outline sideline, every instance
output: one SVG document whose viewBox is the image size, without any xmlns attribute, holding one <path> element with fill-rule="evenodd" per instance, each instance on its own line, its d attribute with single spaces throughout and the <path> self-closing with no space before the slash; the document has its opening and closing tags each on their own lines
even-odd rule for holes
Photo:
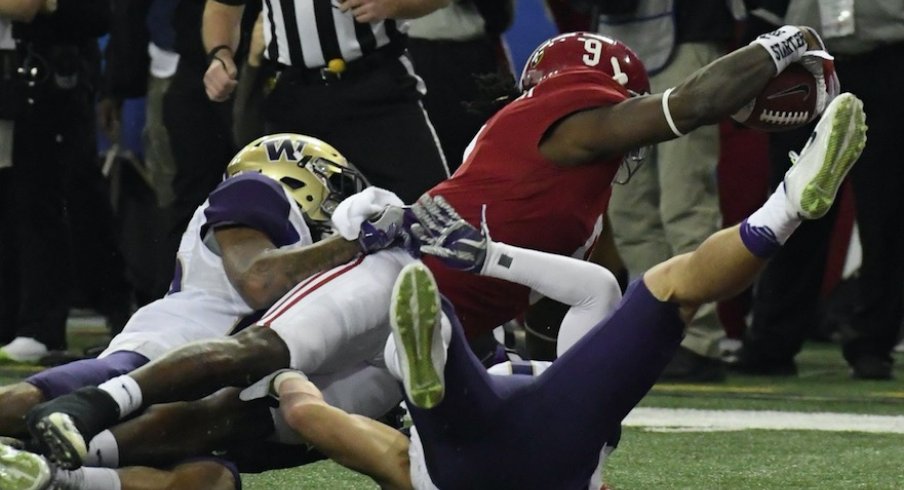
<svg viewBox="0 0 904 490">
<path fill-rule="evenodd" d="M 767 411 L 678 409 L 637 407 L 624 420 L 623 425 L 644 428 L 651 431 L 684 432 L 735 431 L 753 429 L 778 430 L 806 430 L 904 434 L 904 416 L 876 415 L 843 413 Z"/>
</svg>

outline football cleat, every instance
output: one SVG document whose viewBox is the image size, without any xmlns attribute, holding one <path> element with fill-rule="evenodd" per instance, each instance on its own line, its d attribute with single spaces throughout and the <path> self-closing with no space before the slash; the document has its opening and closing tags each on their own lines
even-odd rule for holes
<svg viewBox="0 0 904 490">
<path fill-rule="evenodd" d="M 835 196 L 845 177 L 864 149 L 866 140 L 866 132 L 865 115 L 862 102 L 854 94 L 846 93 L 837 97 L 828 107 L 799 155 L 792 152 L 791 157 L 793 165 L 784 178 L 785 191 L 793 210 L 803 219 L 816 219 L 826 214 L 833 204 Z"/>
<path fill-rule="evenodd" d="M 49 487 L 51 479 L 51 468 L 45 459 L 40 455 L 16 449 L 4 444 L 0 444 L 0 487 L 4 490 L 43 490 Z"/>
<path fill-rule="evenodd" d="M 390 310 L 390 320 L 393 338 L 396 343 L 404 388 L 410 402 L 420 408 L 432 408 L 442 400 L 444 395 L 444 380 L 443 376 L 444 352 L 440 322 L 441 316 L 440 301 L 437 285 L 430 271 L 420 262 L 413 262 L 402 269 L 393 289 Z"/>
<path fill-rule="evenodd" d="M 36 436 L 46 445 L 50 452 L 52 460 L 62 468 L 67 469 L 75 469 L 81 467 L 87 454 L 87 445 L 84 438 L 69 415 L 61 412 L 54 412 L 36 421 L 34 428 L 37 432 Z"/>
</svg>

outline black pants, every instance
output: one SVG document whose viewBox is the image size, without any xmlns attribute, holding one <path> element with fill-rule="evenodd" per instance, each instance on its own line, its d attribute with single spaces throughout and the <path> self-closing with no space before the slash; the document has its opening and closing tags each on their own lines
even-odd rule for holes
<svg viewBox="0 0 904 490">
<path fill-rule="evenodd" d="M 904 157 L 900 149 L 900 123 L 904 117 L 904 100 L 899 93 L 904 80 L 904 43 L 898 43 L 853 58 L 837 57 L 836 64 L 843 89 L 854 93 L 863 100 L 869 128 L 866 147 L 859 161 L 851 173 L 857 212 L 856 216 L 863 250 L 863 260 L 860 271 L 858 303 L 850 330 L 843 332 L 843 354 L 849 362 L 864 355 L 877 355 L 889 358 L 898 334 L 904 309 L 904 191 Z"/>
<path fill-rule="evenodd" d="M 416 71 L 424 79 L 427 89 L 424 105 L 440 139 L 446 160 L 453 173 L 462 162 L 465 149 L 488 118 L 488 114 L 476 114 L 467 110 L 464 103 L 476 101 L 480 96 L 476 76 L 508 72 L 508 68 L 497 55 L 496 44 L 489 38 L 466 41 L 438 41 L 410 38 L 408 45 Z"/>
<path fill-rule="evenodd" d="M 207 98 L 202 83 L 204 67 L 181 64 L 164 98 L 164 120 L 168 133 L 176 169 L 173 180 L 174 202 L 164 213 L 157 260 L 160 264 L 160 273 L 152 290 L 158 298 L 165 293 L 172 278 L 175 256 L 183 233 L 197 207 L 205 201 L 209 193 L 221 182 L 227 165 L 236 152 L 231 135 L 231 103 L 214 103 Z"/>
<path fill-rule="evenodd" d="M 0 204 L 0 293 L 0 331 L 5 342 L 16 336 L 32 337 L 53 349 L 65 347 L 65 324 L 70 304 L 71 246 L 65 194 L 69 171 L 72 166 L 93 164 L 96 157 L 96 143 L 94 139 L 94 115 L 92 91 L 78 86 L 70 90 L 42 90 L 27 113 L 15 120 L 12 168 L 0 170 L 0 177 L 5 181 Z M 92 236 L 79 236 L 78 240 L 94 240 Z"/>
<path fill-rule="evenodd" d="M 904 80 L 904 72 L 899 68 L 904 61 L 904 43 L 852 58 L 838 57 L 835 62 L 843 90 L 854 93 L 863 100 L 869 127 L 866 148 L 849 176 L 854 189 L 858 226 L 863 252 L 855 311 L 850 325 L 842 331 L 844 356 L 850 362 L 864 355 L 873 355 L 889 358 L 900 328 L 904 298 L 904 195 L 904 162 L 897 144 L 899 122 L 904 115 L 904 100 L 896 92 Z M 827 247 L 837 212 L 834 207 L 826 218 L 803 223 L 766 268 L 757 284 L 753 324 L 744 335 L 745 351 L 766 362 L 791 359 L 799 352 L 808 330 L 817 319 L 817 302 L 827 254 Z M 801 148 L 810 130 L 801 131 L 773 135 L 771 153 L 775 184 L 780 181 L 789 164 L 785 156 L 788 150 Z"/>
<path fill-rule="evenodd" d="M 421 95 L 417 89 L 418 78 L 409 73 L 403 64 L 396 60 L 388 60 L 385 64 L 363 73 L 327 84 L 308 82 L 287 70 L 281 74 L 272 93 L 265 100 L 264 114 L 268 133 L 289 132 L 300 133 L 321 139 L 333 146 L 364 174 L 371 184 L 395 192 L 406 203 L 413 202 L 424 192 L 448 175 L 437 139 L 420 102 Z"/>
</svg>

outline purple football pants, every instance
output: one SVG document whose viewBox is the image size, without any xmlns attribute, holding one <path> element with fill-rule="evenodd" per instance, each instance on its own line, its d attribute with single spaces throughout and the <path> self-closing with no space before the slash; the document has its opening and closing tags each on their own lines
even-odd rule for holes
<svg viewBox="0 0 904 490">
<path fill-rule="evenodd" d="M 431 410 L 419 409 L 408 403 L 414 423 L 421 438 L 430 475 L 439 488 L 497 489 L 501 488 L 534 489 L 586 489 L 605 441 L 616 438 L 622 420 L 647 393 L 673 356 L 681 341 L 684 327 L 676 304 L 661 302 L 654 298 L 642 281 L 638 280 L 631 284 L 620 304 L 611 316 L 601 322 L 538 377 L 489 375 L 469 348 L 451 304 L 444 300 L 442 308 L 452 323 L 453 333 L 445 369 L 446 392 L 443 401 Z"/>
<path fill-rule="evenodd" d="M 115 377 L 129 372 L 147 363 L 148 359 L 143 355 L 129 351 L 119 351 L 102 358 L 80 360 L 45 370 L 24 380 L 37 387 L 43 394 L 46 400 L 51 400 L 85 386 L 95 386 Z"/>
</svg>

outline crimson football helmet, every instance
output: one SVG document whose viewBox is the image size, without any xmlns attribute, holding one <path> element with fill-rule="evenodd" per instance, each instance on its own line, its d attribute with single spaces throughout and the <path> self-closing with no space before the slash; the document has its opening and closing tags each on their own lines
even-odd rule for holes
<svg viewBox="0 0 904 490">
<path fill-rule="evenodd" d="M 522 91 L 530 89 L 548 77 L 567 70 L 586 68 L 594 69 L 610 77 L 626 89 L 632 96 L 650 93 L 649 79 L 643 63 L 629 47 L 619 41 L 599 34 L 588 32 L 573 32 L 559 35 L 547 40 L 535 49 L 528 59 L 520 78 L 519 85 Z"/>
</svg>

